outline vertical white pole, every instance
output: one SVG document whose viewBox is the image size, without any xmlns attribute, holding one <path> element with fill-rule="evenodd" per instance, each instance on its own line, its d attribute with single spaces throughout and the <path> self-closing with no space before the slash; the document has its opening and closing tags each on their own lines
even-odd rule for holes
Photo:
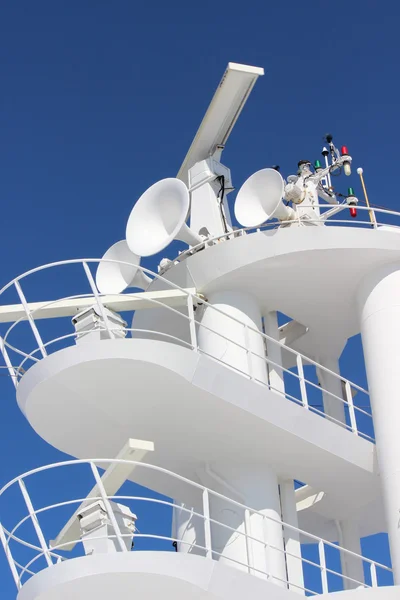
<svg viewBox="0 0 400 600">
<path fill-rule="evenodd" d="M 279 392 L 284 392 L 284 384 L 283 371 L 279 366 L 282 366 L 282 358 L 281 347 L 272 341 L 268 340 L 266 341 L 267 349 L 267 355 L 269 359 L 275 363 L 278 367 L 268 364 L 269 379 L 270 387 Z M 265 333 L 272 338 L 279 341 L 279 331 L 276 311 L 268 312 L 264 315 L 264 323 Z"/>
<path fill-rule="evenodd" d="M 400 263 L 381 267 L 365 279 L 360 286 L 357 299 L 366 369 L 368 379 L 375 434 L 377 455 L 389 537 L 391 556 L 395 585 L 400 585 L 400 419 L 400 404 L 399 400 L 400 376 Z"/>
<path fill-rule="evenodd" d="M 197 351 L 198 347 L 197 343 L 196 328 L 196 324 L 194 316 L 193 299 L 192 295 L 188 293 L 187 299 L 187 303 L 189 322 L 190 336 L 190 340 L 193 351 Z"/>
<path fill-rule="evenodd" d="M 36 341 L 43 357 L 47 357 L 47 352 L 39 332 L 28 304 L 24 294 L 20 285 L 18 281 L 15 281 L 14 284 L 17 292 L 26 314 L 29 322 Z"/>
<path fill-rule="evenodd" d="M 345 407 L 343 399 L 343 391 L 340 377 L 332 375 L 323 369 L 317 367 L 317 376 L 322 389 L 323 403 L 325 414 L 344 424 L 346 423 L 345 416 Z M 321 365 L 327 368 L 335 374 L 340 375 L 339 363 L 337 358 L 329 357 L 321 357 L 317 360 Z"/>
<path fill-rule="evenodd" d="M 253 568 L 254 564 L 254 559 L 252 551 L 252 546 L 250 540 L 248 536 L 252 537 L 251 529 L 250 514 L 249 509 L 245 509 L 244 514 L 244 530 L 246 538 L 246 549 L 248 568 L 249 566 L 248 573 L 255 573 Z"/>
<path fill-rule="evenodd" d="M 212 558 L 212 541 L 211 534 L 210 515 L 209 496 L 207 488 L 204 488 L 203 493 L 203 504 L 204 526 L 204 534 L 205 538 L 206 558 Z"/>
<path fill-rule="evenodd" d="M 300 588 L 304 588 L 303 566 L 301 553 L 300 534 L 295 530 L 284 526 L 284 537 L 285 549 L 290 555 L 286 554 L 286 564 L 288 575 L 289 589 L 302 595 L 306 592 Z M 282 480 L 280 483 L 280 492 L 282 512 L 282 520 L 292 526 L 298 529 L 298 522 L 294 484 L 293 480 Z"/>
<path fill-rule="evenodd" d="M 320 565 L 322 588 L 322 593 L 325 594 L 329 592 L 328 585 L 328 581 L 326 567 L 326 559 L 325 554 L 324 543 L 321 539 L 318 544 L 319 557 Z"/>
<path fill-rule="evenodd" d="M 97 305 L 110 339 L 115 338 L 114 334 L 109 327 L 109 323 L 108 318 L 103 305 L 100 299 L 100 297 L 97 289 L 96 284 L 90 270 L 86 262 L 82 262 L 84 270 L 87 277 L 93 294 L 96 300 Z"/>
<path fill-rule="evenodd" d="M 0 335 L 0 350 L 2 354 L 9 373 L 13 382 L 15 388 L 17 387 L 18 383 L 17 373 L 18 371 L 13 367 L 6 348 L 3 338 Z"/>
<path fill-rule="evenodd" d="M 247 356 L 248 372 L 250 379 L 254 379 L 253 375 L 252 358 L 252 354 L 250 348 L 250 340 L 248 327 L 245 323 L 244 328 L 244 332 L 245 346 L 247 350 Z"/>
<path fill-rule="evenodd" d="M 341 556 L 342 572 L 344 576 L 356 580 L 359 584 L 344 578 L 343 581 L 344 589 L 354 589 L 364 584 L 364 575 L 362 559 L 359 558 L 345 552 L 341 552 Z M 344 521 L 336 522 L 339 536 L 339 545 L 343 548 L 361 556 L 362 553 L 361 548 L 359 530 L 358 524 L 349 519 Z"/>
<path fill-rule="evenodd" d="M 108 498 L 105 490 L 104 485 L 99 474 L 97 467 L 94 463 L 90 462 L 90 466 L 92 471 L 98 488 L 106 510 L 108 517 L 110 520 L 116 535 L 120 548 L 122 552 L 128 552 L 127 548 L 122 536 L 120 529 L 114 514 L 112 507 Z"/>
<path fill-rule="evenodd" d="M 42 531 L 36 514 L 33 507 L 30 497 L 23 480 L 19 478 L 18 482 L 26 505 L 33 525 L 45 558 L 48 566 L 52 566 L 53 564 L 51 558 L 49 549 L 47 545 Z"/>
<path fill-rule="evenodd" d="M 326 180 L 329 188 L 330 186 L 331 188 L 331 176 L 329 172 L 326 176 Z M 324 158 L 325 162 L 325 166 L 326 168 L 330 166 L 329 165 L 328 155 L 325 155 Z"/>
<path fill-rule="evenodd" d="M 371 584 L 373 588 L 374 587 L 378 587 L 378 585 L 376 567 L 375 563 L 370 563 Z"/>
<path fill-rule="evenodd" d="M 345 386 L 346 398 L 349 409 L 350 422 L 353 433 L 358 434 L 358 431 L 356 418 L 352 392 L 350 382 L 346 380 Z"/>
<path fill-rule="evenodd" d="M 309 408 L 306 385 L 304 375 L 303 363 L 301 355 L 297 354 L 296 359 L 297 366 L 299 379 L 301 398 L 303 406 L 308 409 Z"/>
<path fill-rule="evenodd" d="M 19 575 L 8 543 L 5 534 L 4 530 L 2 525 L 0 523 L 0 539 L 8 561 L 12 574 L 13 578 L 18 590 L 21 589 L 21 584 Z"/>
</svg>

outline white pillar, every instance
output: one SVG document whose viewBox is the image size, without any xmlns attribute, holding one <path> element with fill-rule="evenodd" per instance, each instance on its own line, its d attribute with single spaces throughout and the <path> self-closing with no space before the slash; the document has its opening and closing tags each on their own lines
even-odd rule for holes
<svg viewBox="0 0 400 600">
<path fill-rule="evenodd" d="M 280 501 L 277 477 L 273 471 L 264 467 L 257 469 L 250 465 L 233 466 L 225 465 L 217 465 L 218 475 L 240 494 L 242 503 L 263 514 L 255 514 L 250 511 L 245 511 L 236 505 L 210 494 L 210 504 L 211 518 L 222 525 L 212 523 L 211 530 L 212 544 L 213 550 L 219 552 L 222 556 L 214 554 L 214 558 L 232 566 L 248 571 L 260 577 L 268 577 L 279 586 L 287 588 L 286 582 L 287 578 L 282 531 Z M 226 489 L 218 488 L 219 493 L 228 495 Z M 246 539 L 241 533 L 247 533 L 253 540 Z M 227 530 L 223 525 L 231 527 L 234 531 Z M 249 569 L 238 564 L 249 565 Z"/>
<path fill-rule="evenodd" d="M 245 511 L 231 503 L 210 494 L 210 506 L 211 518 L 222 524 L 211 524 L 211 531 L 213 557 L 226 563 L 248 571 L 248 567 L 238 565 L 250 565 L 250 571 L 261 577 L 264 572 L 270 574 L 271 580 L 281 586 L 286 587 L 286 566 L 284 553 L 279 492 L 277 478 L 273 471 L 264 467 L 257 468 L 253 465 L 234 465 L 217 463 L 215 469 L 218 476 L 227 483 L 227 487 L 212 487 L 225 496 L 231 496 L 228 490 L 237 490 L 243 504 L 263 513 L 260 515 Z M 263 337 L 256 332 L 262 330 L 262 322 L 260 309 L 255 299 L 249 293 L 234 291 L 222 291 L 208 295 L 208 301 L 211 306 L 205 308 L 198 331 L 198 343 L 200 350 L 221 361 L 227 366 L 263 383 L 268 384 L 267 366 L 265 360 L 265 346 Z M 240 534 L 246 532 L 257 540 L 251 541 Z M 266 519 L 262 515 L 270 517 L 279 522 L 274 522 Z M 231 527 L 233 531 L 226 529 L 223 525 Z M 252 328 L 257 331 L 248 330 L 245 325 Z M 223 556 L 218 558 L 217 552 Z M 214 307 L 224 313 L 218 312 Z"/>
<path fill-rule="evenodd" d="M 285 550 L 290 554 L 286 556 L 286 562 L 288 577 L 290 583 L 289 588 L 295 592 L 304 595 L 306 591 L 303 590 L 304 586 L 303 565 L 301 557 L 301 553 L 300 536 L 299 532 L 284 526 L 284 538 Z M 293 480 L 280 481 L 280 491 L 282 514 L 282 520 L 289 525 L 298 528 L 298 520 L 296 504 L 294 484 Z"/>
<path fill-rule="evenodd" d="M 347 579 L 343 579 L 344 589 L 355 589 L 362 586 L 364 582 L 364 573 L 362 560 L 345 552 L 341 552 L 341 557 L 342 571 L 343 575 L 352 579 L 360 583 L 354 582 Z M 343 548 L 351 551 L 361 556 L 362 551 L 361 550 L 359 527 L 357 523 L 353 520 L 349 519 L 344 521 L 336 522 L 338 530 L 339 540 L 339 545 Z"/>
<path fill-rule="evenodd" d="M 268 365 L 269 383 L 272 389 L 280 392 L 284 392 L 284 381 L 282 367 L 282 356 L 281 347 L 268 339 L 266 342 L 268 358 L 279 366 Z M 264 314 L 264 327 L 266 335 L 270 336 L 275 340 L 279 341 L 279 331 L 276 311 L 272 311 Z"/>
<path fill-rule="evenodd" d="M 200 350 L 224 363 L 225 365 L 266 384 L 268 383 L 267 368 L 265 360 L 265 347 L 263 337 L 254 331 L 247 329 L 245 325 L 261 331 L 262 326 L 260 309 L 255 299 L 249 293 L 233 291 L 214 292 L 208 296 L 208 302 L 213 306 L 205 308 L 198 331 L 198 343 Z M 227 314 L 225 315 L 212 308 L 214 307 Z"/>
<path fill-rule="evenodd" d="M 400 584 L 400 263 L 382 267 L 362 282 L 358 294 L 358 305 L 364 354 L 370 394 L 376 440 L 377 453 L 384 500 L 395 584 Z"/>
<path fill-rule="evenodd" d="M 323 405 L 325 413 L 341 423 L 346 424 L 344 403 L 339 399 L 343 399 L 343 392 L 341 380 L 323 369 L 317 367 L 316 369 L 319 382 L 323 390 Z M 340 373 L 339 362 L 337 358 L 329 357 L 319 357 L 317 361 L 323 366 L 335 373 L 339 375 Z"/>
</svg>

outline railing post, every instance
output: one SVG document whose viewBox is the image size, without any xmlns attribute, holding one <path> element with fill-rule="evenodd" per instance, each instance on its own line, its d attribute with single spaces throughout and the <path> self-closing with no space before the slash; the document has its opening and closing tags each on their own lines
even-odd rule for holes
<svg viewBox="0 0 400 600">
<path fill-rule="evenodd" d="M 193 350 L 197 352 L 198 348 L 196 330 L 196 324 L 194 315 L 193 298 L 191 294 L 188 294 L 187 299 L 187 304 L 189 321 L 190 335 L 190 340 Z"/>
<path fill-rule="evenodd" d="M 102 481 L 97 467 L 94 463 L 90 462 L 90 465 L 98 488 L 106 510 L 108 516 L 110 520 L 116 535 L 120 548 L 123 553 L 128 551 L 123 539 L 119 526 L 117 522 L 111 505 L 109 499 L 107 495 Z"/>
<path fill-rule="evenodd" d="M 2 524 L 0 522 L 0 539 L 10 567 L 14 581 L 16 585 L 18 590 L 22 588 L 19 575 L 10 549 L 4 531 Z"/>
<path fill-rule="evenodd" d="M 245 534 L 246 550 L 248 566 L 248 572 L 253 574 L 253 567 L 254 563 L 253 556 L 253 547 L 250 539 L 249 541 L 249 536 L 251 536 L 251 526 L 249 509 L 247 507 L 244 511 L 244 530 Z"/>
<path fill-rule="evenodd" d="M 9 357 L 3 338 L 0 335 L 0 350 L 2 354 L 9 373 L 15 387 L 16 388 L 18 384 L 18 380 L 17 378 L 16 371 L 13 366 Z"/>
<path fill-rule="evenodd" d="M 302 358 L 300 354 L 297 354 L 296 357 L 297 366 L 300 386 L 301 398 L 303 406 L 308 409 L 309 407 L 307 393 L 306 385 L 304 376 L 304 372 Z"/>
<path fill-rule="evenodd" d="M 246 324 L 243 324 L 244 328 L 244 332 L 246 351 L 247 358 L 248 372 L 250 379 L 254 379 L 253 375 L 253 371 L 252 354 L 250 348 L 250 341 L 248 327 Z"/>
<path fill-rule="evenodd" d="M 203 505 L 204 527 L 205 539 L 206 557 L 212 559 L 212 541 L 211 534 L 210 515 L 209 498 L 208 489 L 204 487 L 203 492 Z"/>
<path fill-rule="evenodd" d="M 345 388 L 347 404 L 348 404 L 350 421 L 352 432 L 358 435 L 358 431 L 357 426 L 355 411 L 352 394 L 351 390 L 351 386 L 349 381 L 345 381 Z"/>
<path fill-rule="evenodd" d="M 378 585 L 376 567 L 375 563 L 370 563 L 371 584 L 373 588 L 374 587 L 378 587 Z"/>
<path fill-rule="evenodd" d="M 47 356 L 46 350 L 40 335 L 33 317 L 28 304 L 26 300 L 25 296 L 19 283 L 19 281 L 15 281 L 14 283 L 16 290 L 24 309 L 31 327 L 33 333 L 36 341 L 43 357 Z"/>
<path fill-rule="evenodd" d="M 26 505 L 34 527 L 37 536 L 48 566 L 53 566 L 53 562 L 52 562 L 49 549 L 47 545 L 42 531 L 36 514 L 33 507 L 30 497 L 24 482 L 21 478 L 18 481 L 20 489 Z"/>
<path fill-rule="evenodd" d="M 91 288 L 93 294 L 96 300 L 97 305 L 99 309 L 100 314 L 104 322 L 105 327 L 108 333 L 110 339 L 115 338 L 114 333 L 110 329 L 107 315 L 106 315 L 103 304 L 101 302 L 100 298 L 94 279 L 87 263 L 83 261 L 83 267 Z"/>
<path fill-rule="evenodd" d="M 321 539 L 318 543 L 319 558 L 321 574 L 322 588 L 322 593 L 324 594 L 329 592 L 328 587 L 328 581 L 326 567 L 326 559 L 325 554 L 324 543 Z"/>
</svg>

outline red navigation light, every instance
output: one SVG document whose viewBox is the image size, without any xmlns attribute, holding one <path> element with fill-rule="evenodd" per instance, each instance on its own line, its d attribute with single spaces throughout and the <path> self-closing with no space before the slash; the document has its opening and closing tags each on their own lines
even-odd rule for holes
<svg viewBox="0 0 400 600">
<path fill-rule="evenodd" d="M 341 149 L 341 155 L 344 156 L 350 155 L 349 154 L 349 152 L 347 146 L 342 146 Z"/>
</svg>

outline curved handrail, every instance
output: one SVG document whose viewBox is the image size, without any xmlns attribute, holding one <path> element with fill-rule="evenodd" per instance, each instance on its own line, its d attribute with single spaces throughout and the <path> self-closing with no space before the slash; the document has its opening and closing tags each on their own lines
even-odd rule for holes
<svg viewBox="0 0 400 600">
<path fill-rule="evenodd" d="M 139 328 L 126 328 L 125 331 L 131 333 L 141 333 L 148 334 L 176 342 L 181 345 L 194 349 L 192 344 L 182 339 L 167 333 Z M 291 370 L 279 365 L 267 357 L 263 357 L 255 352 L 251 352 L 255 357 L 265 360 L 268 365 L 278 368 L 299 380 L 301 379 L 299 375 Z M 352 427 L 330 415 L 327 414 L 313 406 L 309 405 L 310 410 L 347 429 L 352 430 Z M 37 348 L 26 356 L 15 370 L 17 375 L 22 376 L 22 369 L 27 360 L 35 360 L 33 355 L 41 350 Z M 270 389 L 296 403 L 302 405 L 301 400 L 290 394 L 286 391 L 282 391 L 269 384 Z M 46 348 L 60 341 L 70 338 L 79 337 L 76 333 L 72 333 L 61 336 L 43 344 L 43 347 Z M 203 350 L 199 351 L 210 358 L 227 366 L 231 366 L 222 359 L 218 359 Z M 346 404 L 345 400 L 333 393 L 326 391 L 330 396 L 342 403 Z M 324 389 L 304 377 L 304 381 L 309 385 L 319 390 Z M 372 418 L 372 415 L 359 407 L 353 407 L 361 414 Z M 113 332 L 117 329 L 101 327 L 96 331 Z M 234 341 L 228 340 L 240 348 L 246 351 L 246 347 Z M 373 442 L 373 438 L 362 432 L 357 433 Z M 247 373 L 237 367 L 231 367 L 243 375 L 247 376 Z M 255 382 L 265 385 L 263 381 L 254 378 Z M 211 330 L 209 330 L 218 335 L 222 335 Z M 357 389 L 355 384 L 353 388 Z M 11 347 L 8 343 L 7 346 Z"/>
<path fill-rule="evenodd" d="M 101 258 L 103 259 L 74 259 L 54 262 L 34 268 L 15 278 L 0 290 L 0 295 L 15 283 L 32 274 L 50 268 L 71 264 L 82 264 L 86 262 L 95 263 L 105 262 L 134 267 L 140 270 L 144 273 L 162 281 L 165 285 L 183 293 L 188 297 L 192 297 L 196 301 L 227 317 L 238 324 L 243 325 L 243 322 L 233 316 L 226 313 L 217 307 L 209 304 L 206 299 L 196 294 L 190 293 L 186 290 L 173 282 L 139 265 L 127 262 Z M 265 339 L 275 344 L 281 348 L 293 354 L 299 355 L 305 360 L 311 364 L 320 368 L 331 376 L 338 377 L 338 374 L 303 354 L 287 346 L 282 342 L 247 324 L 247 328 Z M 153 298 L 148 300 L 151 303 L 157 304 L 162 308 L 170 310 L 185 319 L 189 320 L 188 316 L 165 304 Z M 64 300 L 85 297 L 90 297 L 90 293 L 64 297 L 48 302 L 45 306 L 52 305 Z M 349 380 L 346 380 L 350 382 L 351 386 L 361 392 L 368 393 L 368 391 Z M 135 293 L 126 292 L 122 294 L 112 294 L 113 296 L 134 297 Z M 20 318 L 18 322 L 26 321 Z M 232 234 L 225 234 L 221 238 Z M 256 228 L 247 228 L 253 230 Z M 106 294 L 100 294 L 101 297 Z M 33 310 L 31 314 L 37 311 Z M 204 243 L 199 245 L 204 246 Z M 234 342 L 234 340 L 228 340 Z"/>
<path fill-rule="evenodd" d="M 0 498 L 17 483 L 21 489 L 26 490 L 25 481 L 35 475 L 61 467 L 72 467 L 83 464 L 88 465 L 98 473 L 97 465 L 106 466 L 120 464 L 129 465 L 158 472 L 198 490 L 202 493 L 203 505 L 201 513 L 164 499 L 133 495 L 105 495 L 99 488 L 99 495 L 94 497 L 78 498 L 47 505 L 35 510 L 29 509 L 29 514 L 25 516 L 9 531 L 0 525 L 0 529 L 8 534 L 4 546 L 9 562 L 22 569 L 19 575 L 19 582 L 26 571 L 42 556 L 48 553 L 60 560 L 66 560 L 65 556 L 58 554 L 64 546 L 83 542 L 81 538 L 52 546 L 51 548 L 40 543 L 41 547 L 35 546 L 15 535 L 16 531 L 27 521 L 34 518 L 36 525 L 40 528 L 39 515 L 52 510 L 70 505 L 104 500 L 123 501 L 148 502 L 153 505 L 163 505 L 175 508 L 201 519 L 205 527 L 213 524 L 223 528 L 244 538 L 247 544 L 251 542 L 260 543 L 272 550 L 282 552 L 286 557 L 290 556 L 319 569 L 321 573 L 330 573 L 365 587 L 370 585 L 356 580 L 330 568 L 326 565 L 324 548 L 327 546 L 342 554 L 356 558 L 369 565 L 371 569 L 375 574 L 377 567 L 391 573 L 390 568 L 382 564 L 362 556 L 278 519 L 268 516 L 237 501 L 159 466 L 130 460 L 101 458 L 97 459 L 70 460 L 39 467 L 31 470 L 15 478 L 3 486 L 0 491 Z M 208 511 L 209 497 L 216 497 L 248 514 L 259 515 L 266 522 L 277 523 L 285 530 L 289 530 L 308 539 L 313 543 L 317 543 L 324 556 L 324 560 L 318 563 L 271 544 L 267 541 L 252 536 L 246 529 L 242 531 L 212 517 Z M 13 559 L 9 546 L 11 540 L 31 548 L 39 552 L 24 566 Z M 151 533 L 135 533 L 134 537 L 146 537 L 156 539 L 164 539 L 181 543 L 189 543 L 193 548 L 197 545 L 171 536 L 161 536 Z M 233 558 L 227 556 L 213 548 L 211 539 L 211 547 L 206 546 L 199 546 L 209 558 L 216 555 L 226 558 L 235 562 Z M 250 573 L 257 571 L 265 575 L 268 571 L 261 571 L 249 562 L 245 563 L 237 562 L 248 569 Z M 125 537 L 119 530 L 115 530 L 115 537 Z M 297 585 L 288 579 L 284 582 L 292 587 Z M 42 540 L 46 539 L 45 532 L 41 528 Z M 106 512 L 113 507 L 105 505 Z M 275 575 L 271 576 L 276 579 Z"/>
<path fill-rule="evenodd" d="M 264 343 L 274 345 L 294 356 L 296 364 L 305 362 L 319 369 L 346 384 L 346 398 L 341 397 L 329 390 L 325 389 L 301 375 L 299 366 L 299 373 L 281 366 L 266 356 L 262 356 L 253 350 L 222 334 L 211 329 L 204 323 L 154 298 L 149 298 L 148 302 L 171 312 L 188 323 L 189 331 L 192 323 L 196 327 L 204 328 L 224 339 L 230 344 L 238 347 L 247 352 L 251 360 L 255 359 L 264 361 L 268 365 L 294 377 L 301 383 L 323 392 L 344 406 L 349 406 L 351 426 L 309 405 L 306 398 L 297 398 L 285 392 L 285 396 L 339 424 L 368 439 L 372 440 L 371 436 L 358 430 L 356 415 L 365 415 L 371 418 L 369 413 L 353 404 L 351 388 L 368 395 L 368 391 L 351 381 L 334 372 L 301 353 L 294 350 L 278 340 L 226 313 L 219 308 L 209 304 L 206 299 L 195 294 L 136 264 L 139 270 L 152 275 L 156 278 L 162 280 L 163 288 L 172 288 L 179 291 L 193 304 L 200 303 L 243 327 L 248 331 L 258 335 L 263 339 Z M 50 301 L 22 316 L 9 327 L 2 341 L 5 347 L 23 356 L 23 360 L 16 371 L 14 384 L 17 385 L 21 370 L 28 360 L 37 361 L 41 359 L 35 356 L 39 351 L 43 354 L 48 346 L 64 340 L 82 335 L 74 333 L 58 337 L 45 343 L 41 340 L 38 330 L 34 331 L 36 340 L 40 342 L 37 347 L 29 354 L 20 350 L 9 343 L 8 338 L 17 325 L 27 320 L 34 321 L 35 313 L 45 307 L 53 306 L 61 301 L 82 298 L 93 298 L 93 304 L 101 302 L 104 295 L 93 296 L 87 293 L 78 295 L 73 295 Z M 129 266 L 129 262 L 106 259 L 73 259 L 68 261 L 60 261 L 35 268 L 16 278 L 4 287 L 0 293 L 16 283 L 20 286 L 20 282 L 23 278 L 43 270 L 69 264 L 87 265 L 88 262 L 96 263 L 105 262 Z M 201 352 L 222 363 L 228 365 L 223 360 L 209 354 L 204 350 L 199 348 L 190 331 L 190 343 L 184 339 L 154 330 L 141 330 L 147 335 L 155 335 L 163 337 L 179 344 L 183 344 L 197 352 Z M 135 297 L 135 293 L 113 294 L 113 296 Z M 114 330 L 105 322 L 105 327 L 110 335 Z M 247 377 L 246 372 L 232 366 Z M 133 329 L 126 328 L 126 333 Z M 266 384 L 253 378 L 258 383 Z"/>
<path fill-rule="evenodd" d="M 296 218 L 289 221 L 268 221 L 258 226 L 245 227 L 241 227 L 220 235 L 213 236 L 207 239 L 206 245 L 212 245 L 213 243 L 236 238 L 250 233 L 268 230 L 278 229 L 282 226 L 315 224 L 316 225 L 324 225 L 325 223 L 339 225 L 346 224 L 355 227 L 366 226 L 370 228 L 378 229 L 382 226 L 388 226 L 400 229 L 400 225 L 394 225 L 390 223 L 383 223 L 376 221 L 372 224 L 371 220 L 367 221 L 361 221 L 353 219 L 335 219 L 327 218 L 326 220 L 316 219 L 309 219 L 303 220 Z M 190 256 L 204 248 L 204 241 L 179 253 L 171 262 L 180 262 Z M 400 222 L 400 212 L 385 209 L 371 208 L 364 206 L 357 205 L 357 210 L 377 213 L 394 216 L 398 217 Z M 328 208 L 328 210 L 340 205 L 314 204 L 316 205 L 298 205 L 304 208 Z M 347 209 L 347 204 L 342 207 Z"/>
</svg>

